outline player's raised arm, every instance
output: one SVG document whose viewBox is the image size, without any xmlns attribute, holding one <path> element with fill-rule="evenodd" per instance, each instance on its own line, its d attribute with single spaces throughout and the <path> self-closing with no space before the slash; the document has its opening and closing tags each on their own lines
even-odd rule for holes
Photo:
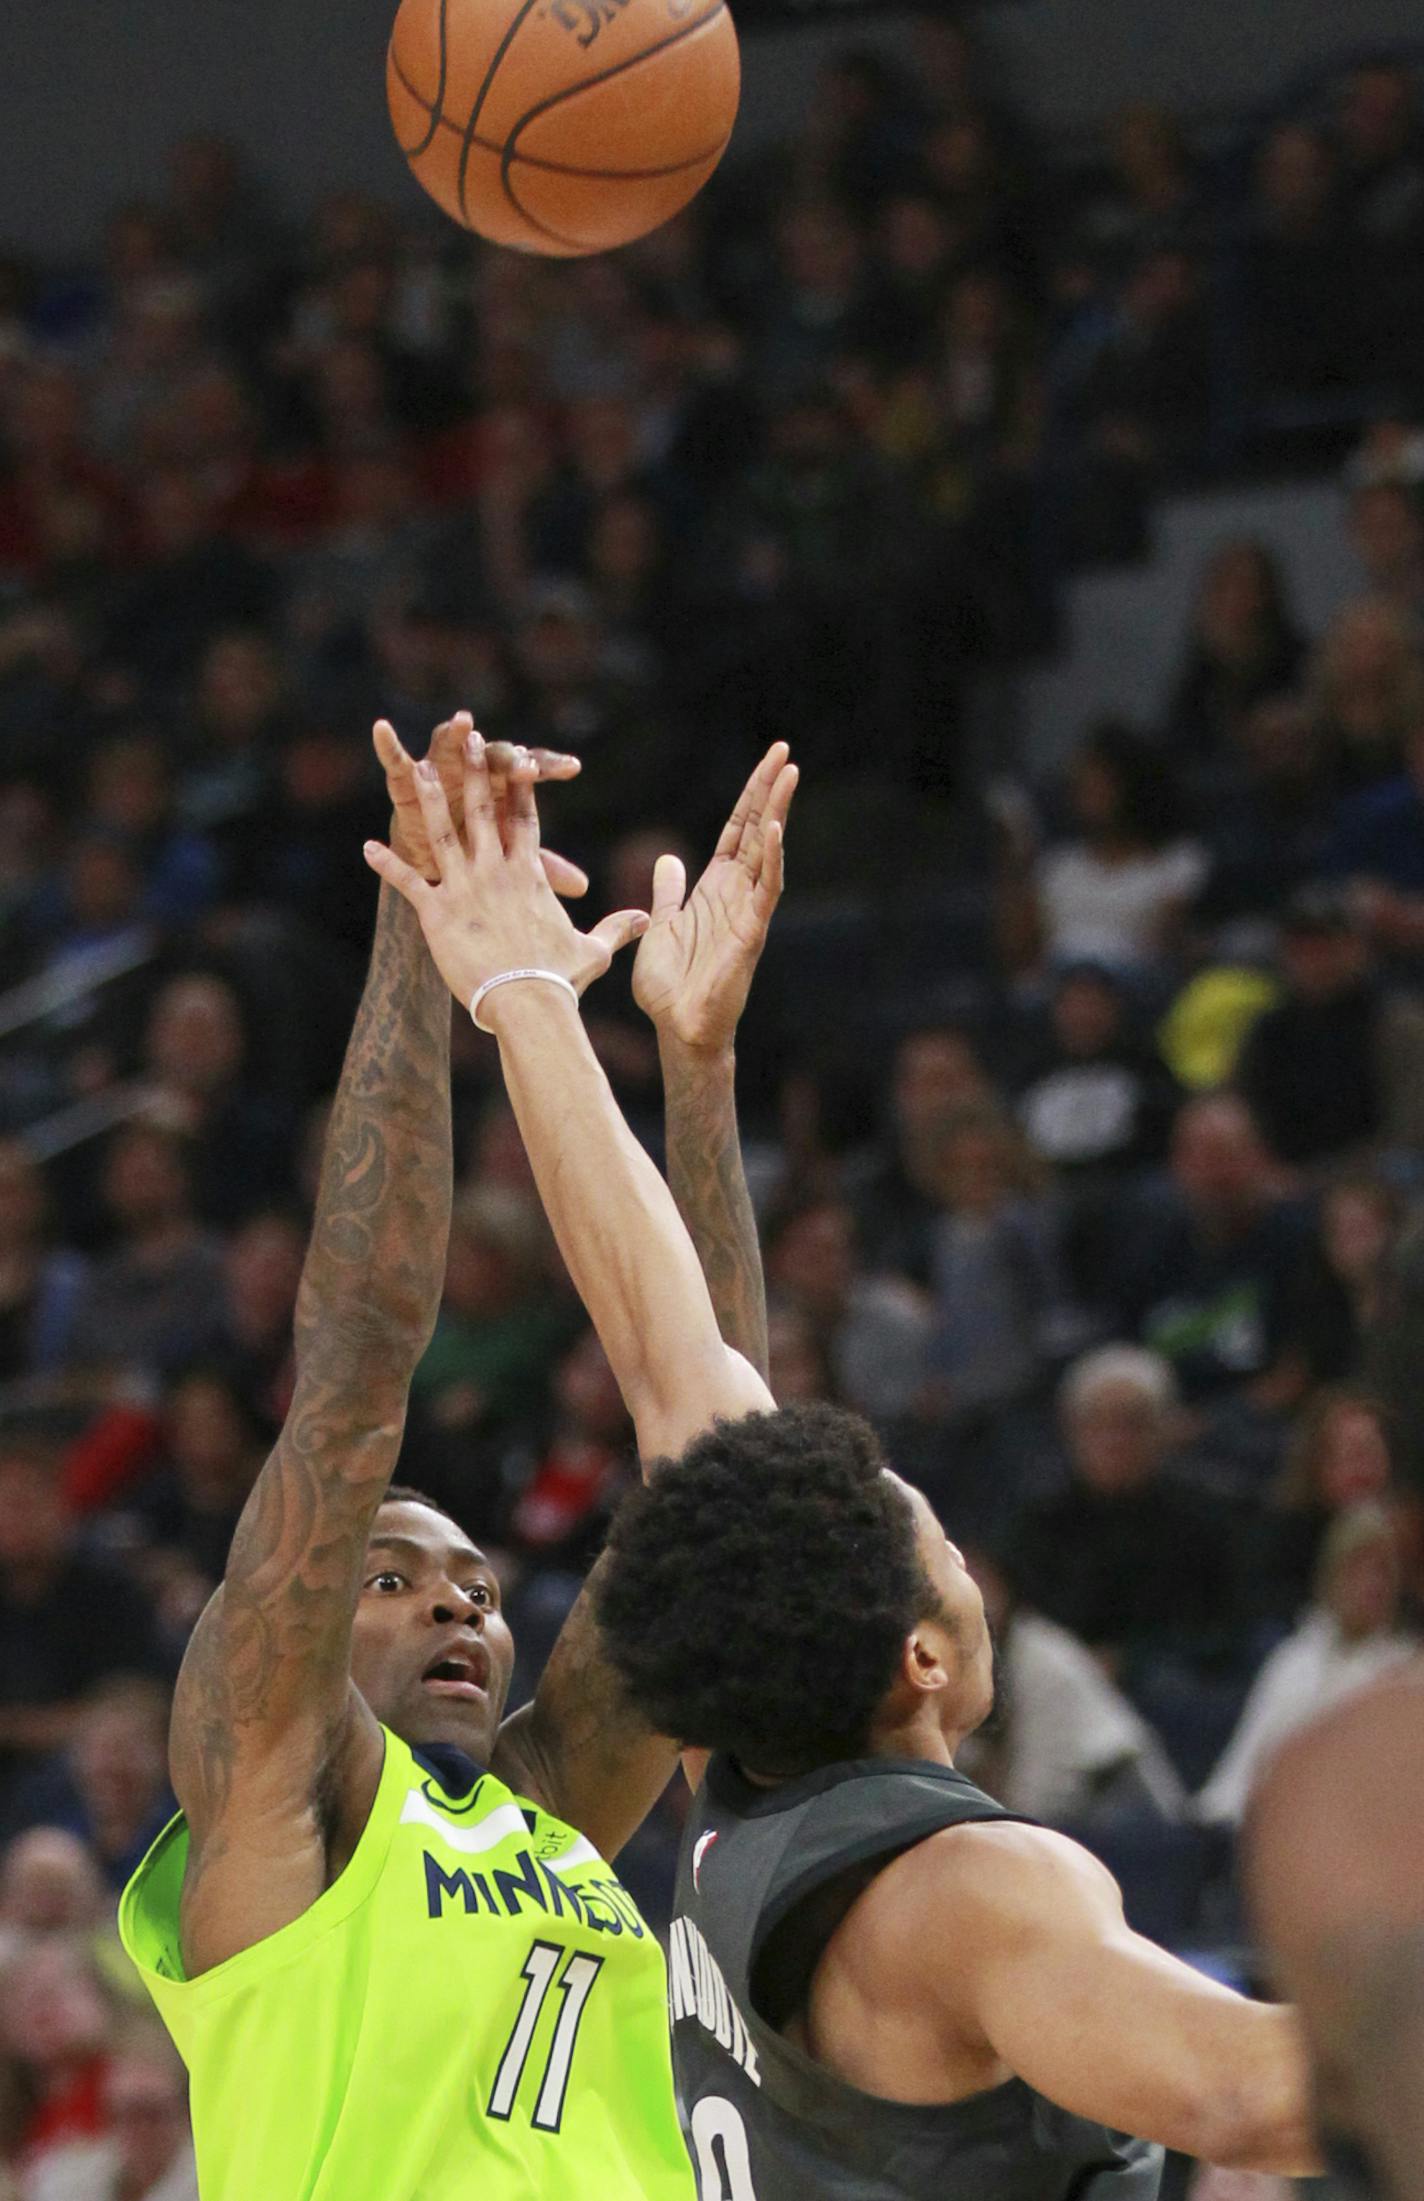
<svg viewBox="0 0 1424 2201">
<path fill-rule="evenodd" d="M 706 1277 L 723 1338 L 764 1374 L 766 1359 L 765 1297 L 757 1232 L 742 1165 L 735 1110 L 735 1033 L 781 889 L 781 834 L 796 778 L 783 744 L 776 744 L 751 777 L 692 896 L 685 899 L 681 865 L 666 858 L 658 870 L 651 926 L 639 947 L 634 993 L 657 1027 L 665 1077 L 668 1166 L 672 1189 Z M 612 1857 L 650 1811 L 676 1766 L 676 1745 L 651 1729 L 607 1655 L 596 1617 L 597 1568 L 561 1628 L 532 1700 L 501 1727 L 498 1765 L 515 1785 L 544 1797 Z"/>
<path fill-rule="evenodd" d="M 862 1931 L 875 1939 L 888 1975 L 915 1976 L 952 2042 L 995 2055 L 1007 2071 L 1074 2114 L 1226 2167 L 1308 2176 L 1318 2167 L 1311 2129 L 1303 2034 L 1293 2009 L 1245 2000 L 1130 1931 L 1113 1876 L 1077 1844 L 1043 1828 L 997 1824 L 952 1829 L 913 1849 L 878 1881 Z M 952 1961 L 925 1971 L 924 1950 L 937 1946 L 952 1954 Z"/>
<path fill-rule="evenodd" d="M 501 843 L 482 745 L 476 735 L 470 744 L 465 787 L 466 844 L 454 830 L 437 777 L 422 778 L 418 788 L 442 878 L 434 887 L 391 851 L 369 845 L 367 860 L 411 901 L 446 982 L 466 1007 L 489 981 L 519 971 L 545 974 L 502 982 L 484 996 L 480 1016 L 498 1037 L 506 1082 L 544 1204 L 571 1275 L 597 1329 L 637 1429 L 640 1453 L 646 1461 L 676 1454 L 718 1415 L 738 1415 L 771 1405 L 766 1385 L 745 1360 L 724 1343 L 696 1253 L 667 1186 L 626 1125 L 583 1031 L 573 994 L 608 966 L 612 950 L 647 925 L 622 912 L 585 937 L 576 933 L 549 889 L 539 859 L 537 815 L 529 786 L 511 791 L 508 850 Z"/>
<path fill-rule="evenodd" d="M 296 1310 L 296 1387 L 285 1426 L 242 1514 L 223 1581 L 189 1643 L 175 1699 L 171 1752 L 173 1786 L 188 1820 L 191 1844 L 183 1907 L 184 1954 L 190 1973 L 206 1969 L 299 1916 L 328 1884 L 343 1832 L 358 1831 L 380 1775 L 381 1732 L 349 1681 L 351 1636 L 369 1530 L 400 1447 L 411 1377 L 435 1323 L 443 1274 L 451 1199 L 449 1003 L 409 907 L 389 888 L 382 891 L 370 967 L 330 1119 L 314 1224 Z M 439 732 L 437 744 L 462 741 L 468 719 Z"/>
<path fill-rule="evenodd" d="M 667 1163 L 670 1186 L 703 1268 L 723 1338 L 767 1378 L 768 1358 L 765 1291 L 758 1235 L 742 1162 L 735 1103 L 735 1036 L 782 887 L 782 835 L 798 776 L 785 743 L 775 743 L 750 778 L 691 897 L 678 858 L 663 857 L 655 873 L 652 922 L 640 945 L 634 973 L 634 996 L 656 1026 L 664 1083 Z"/>
</svg>

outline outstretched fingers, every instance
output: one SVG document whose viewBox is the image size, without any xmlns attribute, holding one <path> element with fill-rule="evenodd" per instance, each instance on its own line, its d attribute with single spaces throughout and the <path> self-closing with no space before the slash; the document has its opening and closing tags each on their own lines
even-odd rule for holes
<svg viewBox="0 0 1424 2201">
<path fill-rule="evenodd" d="M 718 859 L 734 859 L 743 853 L 747 832 L 758 824 L 777 775 L 789 757 L 789 747 L 783 740 L 773 744 L 749 778 L 719 839 L 715 853 Z"/>
</svg>

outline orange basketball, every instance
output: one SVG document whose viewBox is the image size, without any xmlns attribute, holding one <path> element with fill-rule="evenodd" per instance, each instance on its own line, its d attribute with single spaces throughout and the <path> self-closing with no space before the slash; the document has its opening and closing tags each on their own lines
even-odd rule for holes
<svg viewBox="0 0 1424 2201">
<path fill-rule="evenodd" d="M 740 88 L 738 41 L 725 0 L 402 0 L 388 52 L 387 96 L 395 134 L 417 180 L 452 218 L 499 244 L 558 257 L 594 253 L 630 242 L 666 221 L 691 199 L 715 169 L 733 130 Z"/>
</svg>

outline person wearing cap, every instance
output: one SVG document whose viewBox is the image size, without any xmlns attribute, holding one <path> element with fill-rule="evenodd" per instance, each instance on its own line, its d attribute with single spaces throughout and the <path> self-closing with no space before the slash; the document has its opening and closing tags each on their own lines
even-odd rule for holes
<svg viewBox="0 0 1424 2201">
<path fill-rule="evenodd" d="M 1376 972 L 1374 952 L 1345 890 L 1322 884 L 1300 889 L 1285 907 L 1279 951 L 1285 996 L 1253 1025 L 1238 1063 L 1236 1079 L 1273 1154 L 1284 1164 L 1309 1168 L 1340 1161 L 1371 1147 L 1413 1147 L 1424 1138 L 1424 1007 L 1388 987 Z"/>
</svg>

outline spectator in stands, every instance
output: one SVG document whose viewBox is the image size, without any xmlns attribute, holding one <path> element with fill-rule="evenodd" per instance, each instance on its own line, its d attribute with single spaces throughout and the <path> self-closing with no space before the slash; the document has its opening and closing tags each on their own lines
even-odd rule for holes
<svg viewBox="0 0 1424 2201">
<path fill-rule="evenodd" d="M 1022 879 L 1005 912 L 1005 949 L 1012 968 L 1086 960 L 1140 972 L 1169 952 L 1185 911 L 1203 878 L 1205 866 L 1201 848 L 1182 835 L 1168 762 L 1136 731 L 1117 722 L 1105 722 L 1092 732 L 1077 751 L 1070 770 L 1068 794 L 1073 835 L 1049 844 Z"/>
<path fill-rule="evenodd" d="M 1350 244 L 1337 154 L 1326 132 L 1290 119 L 1270 130 L 1256 158 L 1251 201 L 1245 211 L 1241 274 L 1250 371 L 1256 392 L 1268 405 L 1304 399 L 1323 403 L 1335 399 L 1352 366 L 1354 335 L 1347 315 L 1321 311 L 1321 299 L 1341 297 L 1351 283 Z"/>
<path fill-rule="evenodd" d="M 1187 647 L 1168 712 L 1167 735 L 1172 751 L 1195 773 L 1207 759 L 1220 759 L 1239 750 L 1242 726 L 1254 707 L 1292 688 L 1304 647 L 1288 605 L 1280 565 L 1264 543 L 1245 537 L 1222 544 L 1207 561 L 1198 590 Z"/>
<path fill-rule="evenodd" d="M 1360 1155 L 1366 1148 L 1409 1149 L 1424 1143 L 1424 1010 L 1412 997 L 1386 988 L 1375 973 L 1369 942 L 1345 895 L 1327 887 L 1300 890 L 1282 915 L 1280 954 L 1286 989 L 1282 1001 L 1259 1018 L 1246 1039 L 1234 1078 L 1270 1150 L 1283 1163 L 1313 1167 Z"/>
<path fill-rule="evenodd" d="M 176 822 L 171 771 L 165 745 L 156 732 L 138 730 L 111 736 L 94 751 L 88 775 L 88 821 L 94 832 L 114 835 L 128 846 L 141 868 L 146 882 L 142 913 L 154 923 L 179 929 L 199 919 L 215 897 L 219 876 L 214 852 L 201 836 Z"/>
<path fill-rule="evenodd" d="M 120 1502 L 141 1547 L 132 1563 L 149 1590 L 166 1636 L 180 1648 L 208 1599 L 222 1579 L 233 1534 L 263 1460 L 263 1439 L 236 1384 L 218 1367 L 190 1366 L 170 1387 L 165 1398 L 160 1462 Z"/>
<path fill-rule="evenodd" d="M 0 1969 L 36 1935 L 95 1930 L 111 1916 L 111 1900 L 89 1846 L 77 1835 L 60 1828 L 40 1825 L 14 1837 L 0 1851 Z"/>
<path fill-rule="evenodd" d="M 1072 1478 L 1064 1487 L 1036 1501 L 1020 1518 L 1008 1556 L 1008 1568 L 1025 1601 L 1087 1644 L 1131 1695 L 1146 1664 L 1174 1653 L 1192 1658 L 1216 1649 L 1233 1624 L 1232 1516 L 1220 1501 L 1176 1478 L 1167 1467 L 1177 1396 L 1171 1369 L 1158 1355 L 1117 1344 L 1090 1353 L 1071 1367 L 1060 1392 L 1060 1412 Z"/>
<path fill-rule="evenodd" d="M 519 1553 L 557 1571 L 582 1573 L 601 1546 L 612 1511 L 630 1484 L 635 1449 L 628 1414 L 600 1343 L 591 1329 L 575 1339 L 560 1359 L 552 1381 L 552 1427 L 517 1471 L 518 1487 L 506 1509 L 500 1536 Z"/>
<path fill-rule="evenodd" d="M 1415 78 L 1405 62 L 1381 60 L 1357 67 L 1342 84 L 1337 129 L 1342 151 L 1355 283 L 1356 368 L 1365 378 L 1383 384 L 1416 382 L 1422 354 L 1418 323 L 1416 279 L 1420 252 L 1424 245 L 1424 143 Z"/>
<path fill-rule="evenodd" d="M 50 1242 L 47 1192 L 43 1174 L 21 1141 L 0 1139 L 0 1384 L 50 1372 L 63 1363 L 75 1308 L 85 1279 L 85 1264 L 77 1255 Z"/>
<path fill-rule="evenodd" d="M 787 1301 L 810 1327 L 845 1402 L 884 1425 L 909 1412 L 923 1384 L 930 1315 L 923 1297 L 900 1277 L 864 1273 L 860 1265 L 851 1210 L 838 1200 L 813 1196 L 767 1219 L 766 1258 L 768 1282 L 776 1299 Z"/>
<path fill-rule="evenodd" d="M 568 1335 L 569 1311 L 548 1293 L 548 1233 L 541 1212 L 517 1191 L 493 1184 L 476 1184 L 460 1192 L 452 1214 L 448 1265 L 440 1315 L 432 1342 L 416 1373 L 412 1395 L 433 1423 L 468 1440 L 503 1428 L 513 1420 L 537 1419 L 556 1354 Z"/>
<path fill-rule="evenodd" d="M 1071 249 L 1085 259 L 1103 284 L 1116 283 L 1151 252 L 1193 242 L 1201 222 L 1200 186 L 1192 153 L 1180 122 L 1164 105 L 1141 99 L 1124 106 L 1110 120 L 1107 144 L 1109 171 L 1104 183 L 1087 195 L 1074 220 Z"/>
<path fill-rule="evenodd" d="M 128 1573 L 113 1561 L 81 1552 L 63 1502 L 56 1463 L 39 1441 L 0 1436 L 0 1795 L 16 1774 L 64 1745 L 78 1728 L 83 1700 L 109 1673 L 154 1673 L 159 1660 L 150 1611 Z"/>
<path fill-rule="evenodd" d="M 1210 867 L 1194 913 L 1207 925 L 1271 922 L 1290 893 L 1325 873 L 1336 793 L 1323 729 L 1307 701 L 1285 696 L 1257 704 L 1240 726 L 1235 758 L 1226 761 L 1203 829 Z"/>
<path fill-rule="evenodd" d="M 1326 1539 L 1334 1523 L 1351 1509 L 1367 1503 L 1386 1505 L 1391 1499 L 1395 1483 L 1389 1434 L 1382 1407 L 1368 1391 L 1341 1383 L 1317 1392 L 1295 1428 L 1285 1462 L 1262 1518 L 1259 1553 L 1249 1572 L 1250 1599 L 1264 1618 L 1293 1623 L 1307 1603 Z"/>
<path fill-rule="evenodd" d="M 47 2151 L 28 2186 L 25 2201 L 198 2201 L 198 2183 L 188 2113 L 186 2071 L 164 2028 L 146 2014 L 121 2018 L 111 2037 L 101 2095 L 101 2137 Z"/>
<path fill-rule="evenodd" d="M 1366 789 L 1341 806 L 1325 855 L 1329 870 L 1353 885 L 1356 905 L 1373 939 L 1383 950 L 1413 957 L 1424 951 L 1424 703 L 1423 699 L 1405 729 L 1402 775 Z"/>
<path fill-rule="evenodd" d="M 995 1645 L 996 1702 L 992 1723 L 956 1752 L 956 1764 L 1010 1810 L 1090 1837 L 1092 1827 L 1130 1812 L 1174 1821 L 1185 1815 L 1186 1793 L 1160 1742 L 1090 1651 L 1071 1634 L 1022 1603 L 1003 1568 L 982 1552 L 970 1551 L 969 1564 L 982 1593 Z"/>
<path fill-rule="evenodd" d="M 174 1810 L 167 1774 L 168 1690 L 156 1681 L 120 1676 L 102 1683 L 83 1706 L 68 1746 L 60 1756 L 37 1768 L 17 1789 L 8 1824 L 19 1830 L 40 1826 L 61 1829 L 81 1840 L 99 1867 L 113 1896 L 118 1894 Z"/>
<path fill-rule="evenodd" d="M 212 1348 L 220 1339 L 223 1298 L 222 1258 L 216 1242 L 202 1231 L 194 1207 L 191 1155 L 184 1137 L 153 1122 L 137 1122 L 114 1133 L 105 1159 L 100 1196 L 118 1242 L 95 1262 L 78 1299 L 65 1362 L 72 1370 L 162 1372 Z"/>
<path fill-rule="evenodd" d="M 1170 1363 L 1188 1401 L 1203 1406 L 1236 1398 L 1266 1412 L 1276 1409 L 1275 1371 L 1284 1345 L 1288 1300 L 1306 1239 L 1307 1219 L 1297 1205 L 1283 1196 L 1280 1179 L 1247 1104 L 1236 1096 L 1194 1098 L 1182 1108 L 1173 1130 L 1167 1184 L 1124 1220 L 1116 1289 L 1120 1313 L 1130 1331 Z"/>
<path fill-rule="evenodd" d="M 192 471 L 168 464 L 147 475 L 139 489 L 139 571 L 118 596 L 107 637 L 114 660 L 160 695 L 175 693 L 194 672 L 213 637 L 240 624 L 265 624 L 275 607 L 275 580 L 269 568 L 256 556 L 223 535 L 207 489 Z"/>
<path fill-rule="evenodd" d="M 1352 1169 L 1328 1183 L 1321 1197 L 1316 1232 L 1291 1294 L 1286 1329 L 1286 1357 L 1299 1363 L 1303 1388 L 1360 1378 L 1372 1364 L 1382 1335 L 1393 1314 L 1391 1279 L 1406 1207 L 1398 1187 L 1383 1174 Z"/>
<path fill-rule="evenodd" d="M 170 978 L 154 1000 L 146 1031 L 143 1071 L 154 1092 L 156 1110 L 187 1137 L 197 1215 L 209 1228 L 232 1229 L 261 1207 L 277 1203 L 290 1194 L 295 1125 L 277 1100 L 259 1088 L 251 1071 L 248 1018 L 232 981 L 214 971 L 193 971 Z"/>
<path fill-rule="evenodd" d="M 832 1372 L 812 1323 L 787 1301 L 768 1310 L 769 1385 L 779 1407 L 813 1400 L 841 1404 Z"/>
<path fill-rule="evenodd" d="M 851 217 L 829 200 L 803 200 L 788 206 L 777 221 L 775 272 L 768 288 L 756 353 L 757 379 L 773 403 L 782 402 L 829 371 L 853 332 L 864 298 L 864 247 Z"/>
<path fill-rule="evenodd" d="M 960 1026 L 940 1026 L 911 1031 L 896 1045 L 891 1072 L 888 1127 L 882 1137 L 849 1159 L 845 1185 L 868 1267 L 899 1272 L 921 1286 L 928 1282 L 936 1201 L 930 1184 L 941 1130 L 951 1112 L 965 1105 L 992 1102 L 995 1090 L 972 1036 Z"/>
<path fill-rule="evenodd" d="M 1424 710 L 1424 651 L 1408 617 L 1386 598 L 1364 597 L 1337 612 L 1317 648 L 1311 670 L 1311 684 L 1342 790 L 1366 789 L 1392 779 L 1401 769 L 1404 744 Z"/>
<path fill-rule="evenodd" d="M 925 1384 L 919 1407 L 928 1417 L 967 1438 L 1011 1407 L 1034 1399 L 1068 1333 L 1067 1293 L 1046 1176 L 1011 1119 L 989 1102 L 954 1109 L 936 1133 L 929 1180 L 939 1208 L 931 1242 L 930 1284 L 932 1323 L 925 1350 Z"/>
<path fill-rule="evenodd" d="M 1315 1605 L 1289 1639 L 1271 1654 L 1258 1675 L 1229 1746 L 1197 1801 L 1204 1819 L 1240 1824 L 1257 1775 L 1270 1752 L 1307 1721 L 1418 1654 L 1420 1638 L 1402 1615 L 1400 1550 L 1394 1519 L 1381 1506 L 1367 1502 L 1340 1512 L 1324 1539 L 1316 1577 Z"/>
<path fill-rule="evenodd" d="M 8 2131 L 0 2129 L 0 2162 L 13 2161 L 24 2177 L 36 2176 L 52 2151 L 99 2137 L 103 2127 L 103 2091 L 108 2068 L 107 2044 L 115 2012 L 115 1997 L 86 1939 L 53 1933 L 15 1951 L 0 1973 L 0 2096 Z"/>
<path fill-rule="evenodd" d="M 191 713 L 186 730 L 180 800 L 183 816 L 211 838 L 222 859 L 224 884 L 230 890 L 242 887 L 256 817 L 270 792 L 278 746 L 290 723 L 282 659 L 273 641 L 258 628 L 234 628 L 213 636 L 198 670 Z"/>
<path fill-rule="evenodd" d="M 224 1254 L 224 1309 L 218 1352 L 239 1390 L 247 1412 L 268 1437 L 275 1435 L 286 1415 L 293 1375 L 293 1320 L 307 1237 L 305 1224 L 289 1213 L 268 1211 L 254 1216 L 229 1239 Z"/>
<path fill-rule="evenodd" d="M 1111 1266 L 1111 1240 L 1118 1196 L 1137 1171 L 1162 1159 L 1178 1096 L 1176 1084 L 1151 1039 L 1140 1031 L 1121 980 L 1106 966 L 1086 963 L 1067 965 L 1055 981 L 1046 1026 L 1015 1082 L 1018 1119 L 1038 1160 L 1052 1171 L 1063 1207 L 1065 1256 L 1076 1298 L 1092 1305 Z"/>
<path fill-rule="evenodd" d="M 1153 248 L 1129 272 L 1085 355 L 1066 361 L 1065 409 L 1090 458 L 1101 464 L 1125 464 L 1145 483 L 1165 479 L 1200 461 L 1209 421 L 1210 379 L 1210 329 L 1203 272 L 1198 260 L 1175 244 Z"/>
<path fill-rule="evenodd" d="M 1348 534 L 1372 596 L 1393 606 L 1409 622 L 1416 644 L 1424 648 L 1424 515 L 1416 493 L 1401 481 L 1387 480 L 1359 485 L 1351 495 Z"/>
</svg>

